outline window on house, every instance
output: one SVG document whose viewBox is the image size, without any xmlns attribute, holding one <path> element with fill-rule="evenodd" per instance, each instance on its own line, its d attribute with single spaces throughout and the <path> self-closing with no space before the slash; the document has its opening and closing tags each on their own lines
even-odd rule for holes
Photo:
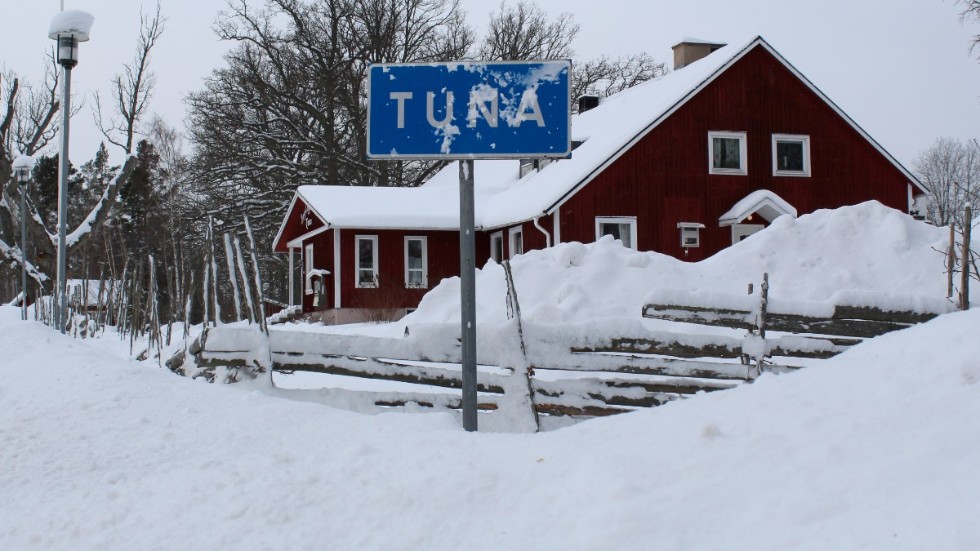
<svg viewBox="0 0 980 551">
<path fill-rule="evenodd" d="M 405 284 L 407 288 L 428 288 L 427 273 L 427 237 L 405 237 Z"/>
<path fill-rule="evenodd" d="M 774 175 L 799 176 L 810 176 L 810 159 L 809 136 L 803 135 L 774 134 L 773 139 L 773 165 Z"/>
<path fill-rule="evenodd" d="M 304 272 L 303 276 L 305 281 L 305 294 L 311 294 L 314 292 L 312 279 L 310 274 L 314 268 L 313 257 L 313 244 L 311 243 L 304 246 Z"/>
<path fill-rule="evenodd" d="M 524 253 L 523 241 L 522 228 L 519 226 L 509 229 L 509 258 L 513 258 L 517 255 Z"/>
<path fill-rule="evenodd" d="M 605 235 L 610 235 L 614 238 L 622 242 L 625 247 L 637 249 L 636 238 L 636 233 L 637 221 L 635 217 L 596 217 L 596 240 Z"/>
<path fill-rule="evenodd" d="M 742 132 L 709 132 L 709 173 L 714 174 L 747 174 L 746 133 Z"/>
<path fill-rule="evenodd" d="M 490 240 L 490 257 L 499 264 L 503 259 L 503 231 L 497 232 L 491 235 Z"/>
<path fill-rule="evenodd" d="M 378 237 L 375 235 L 370 236 L 358 235 L 355 238 L 356 272 L 355 280 L 357 288 L 371 288 L 379 286 L 378 267 Z"/>
</svg>

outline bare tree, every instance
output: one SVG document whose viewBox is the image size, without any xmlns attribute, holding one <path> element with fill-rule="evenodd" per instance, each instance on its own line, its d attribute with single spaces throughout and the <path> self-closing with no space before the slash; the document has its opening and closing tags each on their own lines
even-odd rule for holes
<svg viewBox="0 0 980 551">
<path fill-rule="evenodd" d="M 114 77 L 112 100 L 114 104 L 115 114 L 107 122 L 103 115 L 102 96 L 96 92 L 94 117 L 96 123 L 108 142 L 119 147 L 127 154 L 132 154 L 137 125 L 146 113 L 155 83 L 155 76 L 149 69 L 150 57 L 154 47 L 164 31 L 166 20 L 162 15 L 160 4 L 157 3 L 155 13 L 151 16 L 141 13 L 141 23 L 136 52 L 132 61 L 124 66 L 122 72 Z"/>
<path fill-rule="evenodd" d="M 960 21 L 966 23 L 971 21 L 980 22 L 980 0 L 957 0 L 957 3 L 964 7 L 960 13 Z M 971 51 L 980 46 L 980 34 L 978 34 L 973 37 L 971 44 Z"/>
<path fill-rule="evenodd" d="M 580 29 L 570 13 L 562 13 L 552 19 L 534 3 L 523 0 L 512 6 L 502 1 L 496 13 L 491 14 L 487 32 L 480 47 L 480 55 L 482 59 L 494 60 L 571 59 L 574 53 L 571 46 Z M 606 97 L 646 81 L 667 74 L 666 64 L 658 62 L 646 53 L 614 58 L 604 56 L 591 60 L 573 63 L 572 88 L 572 99 L 586 94 Z M 573 110 L 577 109 L 577 103 L 573 103 Z"/>
<path fill-rule="evenodd" d="M 964 207 L 967 203 L 980 204 L 980 149 L 976 143 L 949 138 L 938 138 L 932 147 L 920 154 L 913 165 L 917 176 L 930 192 L 930 201 L 926 215 L 931 222 L 941 226 L 952 224 L 961 225 Z"/>
<path fill-rule="evenodd" d="M 593 95 L 603 98 L 632 87 L 645 81 L 661 77 L 668 72 L 666 64 L 662 62 L 658 62 L 653 58 L 644 52 L 639 54 L 616 58 L 602 57 L 573 65 L 572 92 L 572 97 L 576 98 L 586 95 Z M 577 108 L 577 104 L 573 104 L 573 108 Z"/>
<path fill-rule="evenodd" d="M 214 71 L 202 90 L 189 96 L 189 138 L 195 148 L 193 174 L 201 195 L 196 216 L 203 220 L 209 215 L 236 226 L 248 215 L 260 242 L 271 241 L 295 187 L 305 183 L 364 185 L 418 184 L 443 165 L 431 162 L 369 162 L 364 159 L 366 114 L 365 79 L 370 62 L 438 61 L 466 57 L 473 47 L 473 31 L 466 26 L 457 0 L 267 0 L 261 10 L 245 0 L 233 0 L 215 26 L 220 38 L 237 44 L 226 56 L 226 65 Z M 265 269 L 282 267 L 280 259 L 266 255 L 261 259 Z M 272 283 L 286 278 L 269 278 Z"/>
<path fill-rule="evenodd" d="M 536 4 L 522 0 L 514 6 L 509 6 L 502 1 L 496 13 L 491 14 L 487 32 L 480 49 L 481 58 L 487 60 L 539 60 L 571 59 L 574 53 L 571 46 L 580 29 L 570 13 L 562 13 L 552 21 Z"/>
<path fill-rule="evenodd" d="M 49 54 L 49 69 L 42 85 L 37 87 L 25 85 L 9 74 L 0 76 L 0 187 L 0 256 L 9 262 L 0 263 L 1 276 L 13 276 L 28 256 L 16 245 L 21 218 L 20 205 L 21 190 L 10 176 L 13 158 L 18 154 L 34 155 L 42 152 L 58 132 L 57 115 L 61 108 L 58 98 L 58 70 Z M 121 138 L 113 142 L 130 152 L 136 126 L 145 112 L 152 84 L 148 71 L 149 55 L 162 30 L 162 20 L 158 10 L 155 18 L 145 18 L 135 65 L 125 67 L 124 76 L 115 80 L 121 123 L 103 130 Z M 69 256 L 83 248 L 111 217 L 120 188 L 125 187 L 137 164 L 136 158 L 130 158 L 101 190 L 91 189 L 97 200 L 80 216 L 81 221 L 67 233 L 66 244 Z M 34 262 L 28 264 L 29 272 L 37 285 L 50 289 L 57 248 L 57 231 L 48 228 L 29 194 L 26 198 L 27 215 L 25 219 L 29 241 L 35 249 Z M 85 187 L 98 186 L 98 182 L 82 182 Z"/>
</svg>

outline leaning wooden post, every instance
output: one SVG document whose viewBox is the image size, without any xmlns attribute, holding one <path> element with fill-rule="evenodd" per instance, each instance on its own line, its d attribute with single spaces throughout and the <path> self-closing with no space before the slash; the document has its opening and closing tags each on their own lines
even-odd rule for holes
<svg viewBox="0 0 980 551">
<path fill-rule="evenodd" d="M 233 244 L 238 272 L 242 282 L 242 291 L 245 298 L 245 305 L 248 311 L 247 319 L 251 323 L 255 323 L 262 326 L 262 321 L 261 313 L 257 312 L 251 286 L 246 269 L 244 257 L 239 237 L 236 234 L 233 238 Z"/>
<path fill-rule="evenodd" d="M 256 250 L 257 248 L 252 229 L 247 214 L 244 219 L 246 234 L 249 240 L 249 249 L 253 270 L 254 279 L 258 304 L 256 308 L 257 317 L 264 332 L 268 334 L 268 326 L 264 308 L 265 304 L 263 285 L 261 277 L 260 266 L 257 257 Z"/>
<path fill-rule="evenodd" d="M 505 260 L 501 263 L 504 269 L 507 288 L 508 311 L 513 313 L 516 323 L 522 357 L 524 362 L 523 368 L 523 374 L 530 408 L 534 422 L 534 428 L 535 432 L 540 431 L 540 422 L 534 400 L 535 392 L 531 380 L 534 372 L 527 355 L 519 303 L 509 260 Z"/>
<path fill-rule="evenodd" d="M 268 382 L 270 386 L 275 386 L 273 375 L 274 369 L 274 362 L 272 357 L 271 342 L 269 336 L 269 331 L 264 309 L 265 300 L 260 270 L 260 266 L 257 258 L 255 241 L 251 226 L 247 215 L 244 215 L 244 222 L 246 233 L 249 240 L 249 250 L 252 263 L 255 287 L 258 305 L 253 311 L 257 316 L 261 330 L 265 336 L 268 355 L 267 361 L 268 377 Z M 244 270 L 244 264 L 240 265 Z"/>
<path fill-rule="evenodd" d="M 224 235 L 224 244 L 226 256 L 226 262 L 230 281 L 233 293 L 233 299 L 235 310 L 235 321 L 242 321 L 241 297 L 239 289 L 238 281 L 235 270 L 235 255 L 232 245 L 231 234 L 227 232 Z"/>
<path fill-rule="evenodd" d="M 954 275 L 956 259 L 955 244 L 955 224 L 951 223 L 949 226 L 949 241 L 947 253 L 947 298 L 952 298 L 954 294 Z"/>
<path fill-rule="evenodd" d="M 961 277 L 959 301 L 959 306 L 960 310 L 965 310 L 969 309 L 969 269 L 970 247 L 972 220 L 972 209 L 969 204 L 965 208 L 963 231 L 963 240 L 961 256 L 961 260 L 963 267 L 961 273 Z"/>
<path fill-rule="evenodd" d="M 760 307 L 758 319 L 758 336 L 761 341 L 759 346 L 763 347 L 756 353 L 756 367 L 757 375 L 762 375 L 766 353 L 765 347 L 766 329 L 766 322 L 768 303 L 768 296 L 769 284 L 768 273 L 764 273 L 760 290 L 761 294 Z"/>
</svg>

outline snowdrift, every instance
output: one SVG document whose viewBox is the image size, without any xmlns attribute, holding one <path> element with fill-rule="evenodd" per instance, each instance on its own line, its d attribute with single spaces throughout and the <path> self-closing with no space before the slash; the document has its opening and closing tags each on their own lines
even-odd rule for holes
<svg viewBox="0 0 980 551">
<path fill-rule="evenodd" d="M 284 399 L 245 387 L 201 384 L 146 364 L 112 357 L 113 339 L 74 341 L 33 322 L 20 322 L 16 308 L 0 306 L 0 489 L 0 549 L 338 549 L 608 549 L 903 550 L 980 548 L 980 480 L 977 476 L 980 406 L 980 310 L 956 313 L 863 344 L 821 366 L 784 376 L 764 375 L 752 385 L 539 435 L 465 434 L 449 415 L 362 415 Z"/>
<path fill-rule="evenodd" d="M 525 321 L 543 323 L 571 323 L 613 317 L 639 318 L 642 305 L 649 300 L 707 301 L 713 303 L 734 296 L 745 296 L 748 283 L 760 284 L 763 273 L 769 272 L 772 300 L 842 303 L 866 303 L 889 309 L 948 311 L 943 253 L 949 233 L 873 201 L 833 210 L 821 210 L 798 218 L 780 217 L 764 230 L 700 263 L 687 263 L 662 254 L 629 250 L 608 236 L 592 244 L 564 243 L 546 250 L 531 251 L 512 260 L 515 283 Z M 506 320 L 504 268 L 490 261 L 477 275 L 477 316 L 481 323 L 499 324 Z M 403 319 L 406 325 L 458 321 L 459 317 L 459 279 L 446 279 L 425 296 L 416 312 Z"/>
</svg>

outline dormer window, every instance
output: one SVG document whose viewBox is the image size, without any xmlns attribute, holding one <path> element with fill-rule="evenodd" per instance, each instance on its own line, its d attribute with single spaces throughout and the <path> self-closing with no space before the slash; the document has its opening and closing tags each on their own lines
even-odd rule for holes
<svg viewBox="0 0 980 551">
<path fill-rule="evenodd" d="M 519 178 L 522 178 L 534 171 L 542 169 L 553 162 L 555 160 L 546 158 L 544 159 L 521 159 L 520 162 Z"/>
<path fill-rule="evenodd" d="M 531 172 L 536 169 L 536 160 L 532 159 L 520 159 L 519 179 L 524 177 Z"/>
</svg>

